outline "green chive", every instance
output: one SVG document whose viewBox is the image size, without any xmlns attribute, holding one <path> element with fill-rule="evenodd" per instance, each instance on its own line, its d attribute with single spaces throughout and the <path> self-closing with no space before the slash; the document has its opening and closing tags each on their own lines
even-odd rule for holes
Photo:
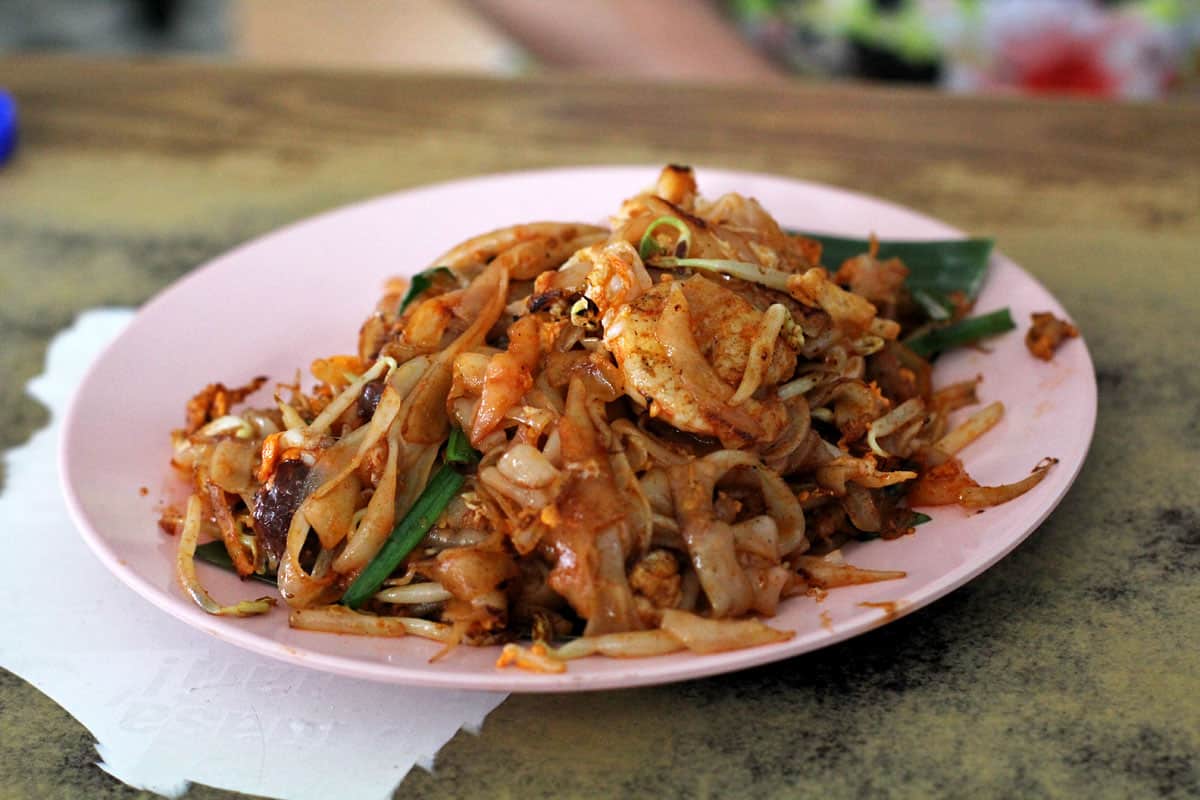
<svg viewBox="0 0 1200 800">
<path fill-rule="evenodd" d="M 867 542 L 881 538 L 878 533 L 870 532 L 863 532 L 859 531 L 854 537 L 856 541 L 863 542 Z"/>
<path fill-rule="evenodd" d="M 206 563 L 216 566 L 236 574 L 236 569 L 223 541 L 212 541 L 197 546 L 195 550 L 195 558 Z M 247 577 L 272 585 L 276 585 L 276 581 L 272 576 L 253 573 Z"/>
<path fill-rule="evenodd" d="M 909 520 L 909 526 L 912 527 L 918 526 L 928 522 L 932 521 L 932 517 L 923 513 L 915 511 L 911 513 Z"/>
<path fill-rule="evenodd" d="M 454 274 L 448 267 L 438 266 L 414 275 L 406 292 L 398 308 L 397 313 L 401 313 L 422 294 L 433 285 L 436 278 L 443 274 L 448 277 L 453 278 Z"/>
<path fill-rule="evenodd" d="M 944 327 L 932 328 L 903 342 L 908 348 L 922 357 L 927 359 L 936 354 L 963 345 L 972 343 L 980 339 L 1013 330 L 1016 326 L 1007 307 L 994 312 L 964 319 Z"/>
<path fill-rule="evenodd" d="M 383 583 L 420 542 L 461 488 L 465 479 L 448 464 L 444 464 L 432 478 L 406 515 L 394 528 L 385 544 L 343 595 L 341 602 L 348 607 L 357 609 L 380 589 Z"/>
<path fill-rule="evenodd" d="M 462 430 L 456 427 L 452 427 L 445 453 L 445 462 L 452 464 L 472 464 L 478 462 L 480 454 L 472 448 L 466 435 Z"/>
<path fill-rule="evenodd" d="M 654 231 L 665 224 L 675 228 L 679 233 L 673 255 L 677 257 L 685 257 L 690 247 L 691 239 L 691 230 L 683 221 L 676 217 L 667 214 L 656 219 L 647 227 L 639 244 L 639 254 L 643 260 L 666 253 L 666 252 L 653 237 Z"/>
</svg>

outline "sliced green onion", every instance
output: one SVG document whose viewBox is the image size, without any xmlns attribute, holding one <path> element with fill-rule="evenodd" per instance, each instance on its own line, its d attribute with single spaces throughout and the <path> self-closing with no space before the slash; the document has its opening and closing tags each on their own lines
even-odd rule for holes
<svg viewBox="0 0 1200 800">
<path fill-rule="evenodd" d="M 954 292 L 963 292 L 969 299 L 975 299 L 981 289 L 994 243 L 991 238 L 970 238 L 953 240 L 913 241 L 879 241 L 876 257 L 881 260 L 899 258 L 910 271 L 906 283 L 910 291 L 926 290 L 936 297 L 945 297 Z M 829 267 L 835 270 L 846 260 L 870 251 L 870 244 L 868 240 L 802 232 L 791 232 L 818 241 L 822 246 L 822 261 Z"/>
<path fill-rule="evenodd" d="M 397 313 L 401 313 L 422 294 L 433 285 L 436 278 L 442 274 L 453 279 L 454 274 L 448 267 L 438 266 L 414 275 L 407 290 L 400 303 Z"/>
<path fill-rule="evenodd" d="M 478 462 L 480 454 L 472 448 L 466 435 L 460 428 L 454 427 L 451 430 L 445 453 L 445 462 L 452 464 L 469 464 Z"/>
<path fill-rule="evenodd" d="M 385 581 L 404 559 L 420 542 L 462 486 L 464 479 L 451 465 L 445 463 L 429 482 L 422 493 L 401 521 L 396 525 L 382 548 L 363 570 L 342 597 L 341 602 L 348 607 L 356 609 L 377 592 Z"/>
<path fill-rule="evenodd" d="M 1013 330 L 1016 326 L 1007 307 L 994 312 L 964 319 L 943 327 L 932 328 L 905 341 L 904 345 L 925 359 L 935 354 L 960 346 L 972 343 L 980 339 Z"/>
<path fill-rule="evenodd" d="M 911 513 L 909 520 L 909 526 L 912 527 L 918 526 L 928 522 L 932 521 L 932 517 L 923 513 L 915 511 Z"/>
<path fill-rule="evenodd" d="M 691 240 L 691 232 L 686 223 L 674 216 L 664 215 L 656 219 L 647 227 L 639 244 L 639 254 L 643 260 L 668 252 L 663 249 L 653 237 L 654 231 L 665 224 L 675 228 L 679 232 L 673 255 L 677 257 L 684 257 L 690 248 Z"/>
<path fill-rule="evenodd" d="M 212 541 L 196 546 L 194 555 L 196 559 L 221 568 L 236 574 L 236 569 L 223 541 Z M 272 585 L 277 585 L 275 579 L 268 575 L 253 573 L 247 577 Z"/>
<path fill-rule="evenodd" d="M 787 282 L 792 273 L 763 267 L 754 263 L 733 260 L 688 258 L 664 256 L 652 259 L 652 265 L 659 267 L 685 267 L 704 270 L 734 277 L 750 282 L 756 283 L 781 292 L 788 292 Z"/>
</svg>

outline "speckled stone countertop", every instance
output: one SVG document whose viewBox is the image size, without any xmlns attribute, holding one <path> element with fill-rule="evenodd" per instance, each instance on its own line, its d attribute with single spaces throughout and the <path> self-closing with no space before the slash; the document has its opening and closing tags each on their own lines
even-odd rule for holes
<svg viewBox="0 0 1200 800">
<path fill-rule="evenodd" d="M 441 179 L 544 165 L 673 161 L 774 172 L 849 187 L 909 205 L 968 230 L 987 234 L 1062 300 L 1089 342 L 1100 386 L 1099 419 L 1091 454 L 1074 488 L 1041 529 L 993 569 L 930 607 L 846 643 L 768 667 L 661 688 L 566 696 L 513 696 L 491 715 L 479 736 L 461 732 L 442 750 L 433 773 L 415 769 L 396 797 L 928 797 L 1200 797 L 1200 497 L 1195 467 L 1200 450 L 1200 372 L 1194 367 L 1200 332 L 1200 106 L 1119 106 L 1074 102 L 956 99 L 934 94 L 805 84 L 791 89 L 666 88 L 595 80 L 542 78 L 503 83 L 466 78 L 282 72 L 208 66 L 0 59 L 0 83 L 15 93 L 23 112 L 22 147 L 0 178 L 0 448 L 22 443 L 46 418 L 22 386 L 40 370 L 47 341 L 82 309 L 98 305 L 136 305 L 188 270 L 258 232 L 352 200 Z M 27 683 L 0 670 L 0 798 L 139 797 L 96 768 L 90 733 Z M 190 798 L 233 796 L 197 785 Z"/>
</svg>

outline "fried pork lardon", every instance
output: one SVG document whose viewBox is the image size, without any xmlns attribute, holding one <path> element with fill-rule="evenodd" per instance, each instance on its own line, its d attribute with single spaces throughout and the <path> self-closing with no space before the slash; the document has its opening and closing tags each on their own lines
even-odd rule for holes
<svg viewBox="0 0 1200 800">
<path fill-rule="evenodd" d="M 275 577 L 295 627 L 363 635 L 417 635 L 443 644 L 497 644 L 532 636 L 535 649 L 507 648 L 500 662 L 553 672 L 570 658 L 651 656 L 683 650 L 703 653 L 780 641 L 790 636 L 746 615 L 772 616 L 783 599 L 843 585 L 903 577 L 903 572 L 858 570 L 842 560 L 840 545 L 865 535 L 892 538 L 912 531 L 911 499 L 974 508 L 1010 499 L 1037 485 L 1053 462 L 1006 486 L 979 487 L 956 456 L 1003 419 L 1003 407 L 993 402 L 954 428 L 948 414 L 976 400 L 977 380 L 933 391 L 929 364 L 900 343 L 901 326 L 886 315 L 906 303 L 904 265 L 865 254 L 831 273 L 820 264 L 820 245 L 785 232 L 756 201 L 731 193 L 710 202 L 699 196 L 691 169 L 671 165 L 651 190 L 625 201 L 609 230 L 575 223 L 531 223 L 482 234 L 450 250 L 409 286 L 394 280 L 360 333 L 358 354 L 314 361 L 315 387 L 279 386 L 272 408 L 231 411 L 261 380 L 239 390 L 212 383 L 188 404 L 186 427 L 174 433 L 174 465 L 189 473 L 194 489 L 186 515 L 164 520 L 163 529 L 181 533 L 177 572 L 186 591 L 209 612 L 245 615 L 268 611 L 266 600 L 221 607 L 203 589 L 192 565 L 200 540 L 220 542 L 239 574 Z M 555 649 L 553 638 L 579 635 Z"/>
<path fill-rule="evenodd" d="M 1030 352 L 1036 357 L 1046 361 L 1051 361 L 1055 352 L 1067 339 L 1079 337 L 1079 330 L 1072 323 L 1056 318 L 1051 312 L 1033 312 L 1031 316 L 1032 322 L 1026 336 L 1026 345 Z"/>
</svg>

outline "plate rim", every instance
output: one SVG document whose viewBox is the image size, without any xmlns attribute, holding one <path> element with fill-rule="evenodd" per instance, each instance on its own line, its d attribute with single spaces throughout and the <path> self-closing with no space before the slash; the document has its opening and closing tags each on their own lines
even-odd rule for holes
<svg viewBox="0 0 1200 800">
<path fill-rule="evenodd" d="M 91 519 L 70 477 L 72 432 L 79 423 L 82 395 L 113 351 L 135 335 L 139 320 L 224 262 L 275 239 L 289 236 L 295 229 L 357 213 L 370 206 L 388 202 L 400 196 L 460 189 L 481 185 L 578 173 L 612 174 L 658 170 L 662 164 L 607 164 L 554 167 L 486 173 L 409 187 L 334 207 L 266 231 L 209 258 L 166 286 L 139 307 L 131 320 L 94 358 L 75 387 L 63 413 L 56 451 L 59 481 L 71 520 L 91 551 L 114 576 L 157 609 L 206 634 L 237 647 L 290 664 L 376 682 L 449 689 L 542 693 L 602 690 L 658 685 L 724 674 L 795 657 L 850 639 L 924 608 L 973 580 L 1010 554 L 1043 524 L 1067 495 L 1082 470 L 1093 442 L 1098 409 L 1098 390 L 1091 352 L 1082 336 L 1077 341 L 1086 370 L 1086 433 L 1081 453 L 1059 495 L 1043 506 L 1026 530 L 983 559 L 969 560 L 910 591 L 901 607 L 877 617 L 863 614 L 842 623 L 814 645 L 789 647 L 797 640 L 703 656 L 695 655 L 655 670 L 654 659 L 626 659 L 626 669 L 592 674 L 571 672 L 550 676 L 498 669 L 486 674 L 417 669 L 398 663 L 377 663 L 292 646 L 265 637 L 242 625 L 224 625 L 194 606 L 169 601 L 161 589 L 124 562 Z M 724 180 L 763 180 L 839 196 L 898 212 L 944 230 L 949 237 L 968 237 L 965 232 L 935 217 L 884 198 L 837 186 L 783 175 L 713 166 L 696 166 L 697 174 Z M 1000 256 L 1062 309 L 1062 303 L 1033 275 L 997 249 L 992 257 Z M 714 655 L 721 659 L 719 667 L 710 663 Z"/>
</svg>

